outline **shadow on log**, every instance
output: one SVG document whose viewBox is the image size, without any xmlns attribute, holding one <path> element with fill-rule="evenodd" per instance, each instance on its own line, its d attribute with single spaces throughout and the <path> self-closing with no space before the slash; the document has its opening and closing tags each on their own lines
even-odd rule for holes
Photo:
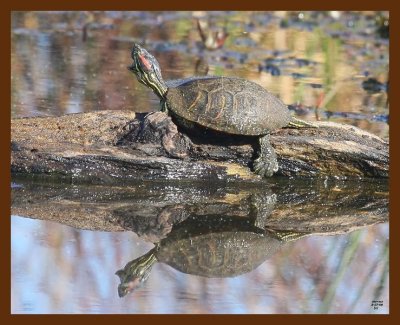
<svg viewBox="0 0 400 325">
<path fill-rule="evenodd" d="M 187 135 L 176 131 L 176 125 L 164 113 L 158 112 L 148 115 L 135 113 L 128 111 L 103 111 L 99 112 L 72 114 L 59 117 L 25 118 L 11 120 L 11 169 L 13 174 L 46 175 L 51 178 L 61 178 L 79 182 L 106 184 L 121 182 L 126 183 L 134 183 L 138 180 L 196 180 L 261 182 L 262 178 L 252 172 L 252 163 L 256 149 L 256 138 L 227 136 L 217 137 L 210 131 L 199 130 L 198 134 Z M 279 169 L 276 175 L 309 177 L 320 176 L 332 176 L 341 178 L 362 177 L 387 178 L 389 169 L 389 144 L 378 137 L 355 127 L 331 122 L 314 122 L 320 128 L 282 129 L 271 133 L 271 142 L 275 149 L 278 157 Z"/>
</svg>

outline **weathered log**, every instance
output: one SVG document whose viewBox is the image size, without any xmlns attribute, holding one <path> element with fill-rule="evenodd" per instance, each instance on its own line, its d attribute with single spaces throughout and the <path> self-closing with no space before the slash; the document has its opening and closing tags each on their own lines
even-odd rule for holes
<svg viewBox="0 0 400 325">
<path fill-rule="evenodd" d="M 11 169 L 13 174 L 47 175 L 52 178 L 65 178 L 75 182 L 84 181 L 93 183 L 134 182 L 138 180 L 183 180 L 242 181 L 257 182 L 264 180 L 252 171 L 252 163 L 257 150 L 257 138 L 233 136 L 216 136 L 211 131 L 201 130 L 196 134 L 187 135 L 183 132 L 178 132 L 176 125 L 164 113 L 158 112 L 149 115 L 134 113 L 130 111 L 103 111 L 97 112 L 73 114 L 58 117 L 23 118 L 11 120 Z M 278 156 L 279 170 L 275 175 L 288 176 L 332 176 L 341 178 L 356 177 L 372 177 L 387 178 L 389 167 L 389 144 L 378 137 L 356 127 L 330 122 L 314 122 L 320 128 L 282 129 L 271 133 L 271 142 Z"/>
</svg>

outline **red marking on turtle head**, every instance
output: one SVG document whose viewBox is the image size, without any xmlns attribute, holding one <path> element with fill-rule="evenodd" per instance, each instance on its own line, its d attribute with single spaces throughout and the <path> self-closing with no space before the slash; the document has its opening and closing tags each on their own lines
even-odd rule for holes
<svg viewBox="0 0 400 325">
<path fill-rule="evenodd" d="M 143 54 L 142 54 L 138 56 L 140 57 L 139 58 L 141 62 L 146 68 L 146 69 L 150 70 L 151 68 L 151 63 L 145 58 Z"/>
</svg>

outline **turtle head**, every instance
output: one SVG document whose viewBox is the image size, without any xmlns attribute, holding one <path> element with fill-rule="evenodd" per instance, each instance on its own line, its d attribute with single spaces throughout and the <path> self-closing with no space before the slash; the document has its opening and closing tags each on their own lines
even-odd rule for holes
<svg viewBox="0 0 400 325">
<path fill-rule="evenodd" d="M 127 68 L 135 74 L 139 82 L 151 88 L 160 99 L 164 98 L 167 91 L 167 86 L 162 77 L 160 67 L 158 62 L 154 56 L 149 53 L 143 48 L 135 42 L 132 48 L 131 55 L 133 61 L 132 65 Z"/>
<path fill-rule="evenodd" d="M 138 258 L 127 263 L 123 269 L 118 270 L 115 274 L 119 276 L 121 282 L 118 286 L 118 293 L 119 297 L 123 297 L 130 292 L 131 292 L 138 288 L 146 281 L 150 274 L 152 267 L 156 261 L 155 250 L 154 248 L 144 255 Z"/>
</svg>

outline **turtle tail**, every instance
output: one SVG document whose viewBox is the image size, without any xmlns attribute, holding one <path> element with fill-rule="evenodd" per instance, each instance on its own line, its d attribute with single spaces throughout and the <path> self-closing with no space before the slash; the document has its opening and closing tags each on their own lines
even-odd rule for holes
<svg viewBox="0 0 400 325">
<path fill-rule="evenodd" d="M 276 230 L 268 229 L 271 233 L 281 241 L 284 242 L 288 242 L 296 240 L 302 238 L 306 236 L 311 235 L 311 233 L 294 231 L 288 230 Z"/>
<path fill-rule="evenodd" d="M 296 118 L 292 116 L 290 121 L 286 127 L 299 128 L 307 127 L 310 128 L 318 128 L 318 126 L 312 123 L 301 120 Z"/>
</svg>

